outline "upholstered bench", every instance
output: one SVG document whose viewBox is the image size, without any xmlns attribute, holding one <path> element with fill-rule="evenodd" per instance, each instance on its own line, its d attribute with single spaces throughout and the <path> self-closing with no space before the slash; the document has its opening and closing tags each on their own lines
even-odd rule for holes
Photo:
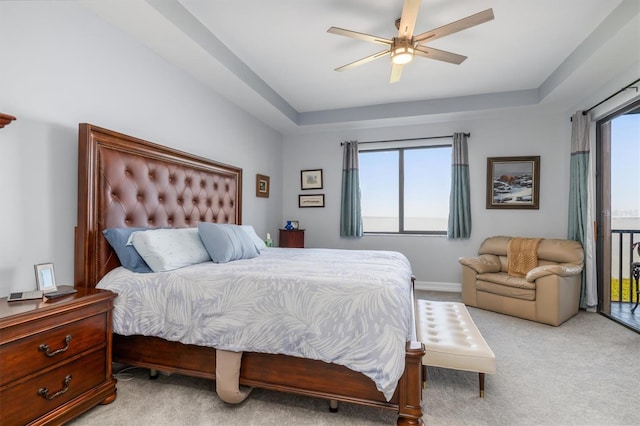
<svg viewBox="0 0 640 426">
<path fill-rule="evenodd" d="M 484 397 L 484 383 L 485 373 L 494 374 L 496 370 L 496 362 L 494 353 L 488 345 L 474 323 L 464 303 L 450 302 L 440 302 L 424 300 L 417 300 L 416 314 L 417 330 L 418 339 L 425 344 L 426 352 L 423 358 L 424 378 L 426 382 L 426 366 L 430 366 L 477 372 L 479 373 L 479 383 L 480 397 Z"/>
</svg>

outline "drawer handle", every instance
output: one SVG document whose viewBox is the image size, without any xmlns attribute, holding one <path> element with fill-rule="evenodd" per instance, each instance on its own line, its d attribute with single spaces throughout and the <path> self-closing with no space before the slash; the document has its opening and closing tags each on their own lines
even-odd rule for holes
<svg viewBox="0 0 640 426">
<path fill-rule="evenodd" d="M 62 353 L 68 350 L 70 346 L 70 342 L 72 338 L 72 334 L 71 336 L 70 334 L 65 337 L 65 347 L 56 350 L 52 352 L 49 352 L 49 346 L 46 344 L 42 344 L 38 347 L 39 351 L 44 352 L 48 357 L 52 357 L 60 353 Z"/>
<path fill-rule="evenodd" d="M 38 390 L 38 394 L 47 400 L 52 400 L 68 391 L 70 386 L 69 385 L 72 378 L 72 377 L 71 373 L 65 377 L 64 382 L 64 388 L 50 396 L 49 394 L 49 390 L 46 388 L 41 388 Z"/>
</svg>

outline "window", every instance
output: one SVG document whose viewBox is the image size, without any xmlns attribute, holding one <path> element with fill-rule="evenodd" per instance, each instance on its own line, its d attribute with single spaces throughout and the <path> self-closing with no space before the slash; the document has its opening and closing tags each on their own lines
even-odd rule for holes
<svg viewBox="0 0 640 426">
<path fill-rule="evenodd" d="M 448 220 L 451 173 L 451 145 L 436 145 L 438 146 L 367 150 L 360 150 L 359 155 L 359 168 L 364 233 L 401 233 L 446 234 Z"/>
</svg>

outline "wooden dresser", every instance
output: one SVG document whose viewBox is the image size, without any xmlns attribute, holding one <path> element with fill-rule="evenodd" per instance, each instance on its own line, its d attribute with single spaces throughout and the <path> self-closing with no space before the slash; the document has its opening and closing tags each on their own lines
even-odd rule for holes
<svg viewBox="0 0 640 426">
<path fill-rule="evenodd" d="M 293 230 L 279 229 L 279 247 L 292 248 L 304 248 L 304 230 Z"/>
<path fill-rule="evenodd" d="M 5 298 L 0 299 L 0 422 L 7 425 L 40 424 L 62 424 L 98 404 L 108 404 L 116 399 L 116 381 L 112 374 L 111 358 L 112 344 L 111 318 L 115 294 L 109 291 L 78 289 L 78 293 L 47 302 L 36 300 L 9 303 Z"/>
</svg>

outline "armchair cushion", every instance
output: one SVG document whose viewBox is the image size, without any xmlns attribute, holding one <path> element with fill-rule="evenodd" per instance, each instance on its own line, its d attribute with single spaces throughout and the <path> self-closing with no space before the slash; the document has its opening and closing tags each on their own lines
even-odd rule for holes
<svg viewBox="0 0 640 426">
<path fill-rule="evenodd" d="M 514 300 L 530 302 L 535 301 L 535 289 L 527 289 L 519 287 L 502 285 L 497 283 L 485 281 L 478 281 L 477 284 L 476 290 L 497 297 L 504 298 L 504 300 Z M 478 307 L 503 313 L 506 313 L 495 309 L 489 309 L 485 306 L 479 305 Z"/>
<path fill-rule="evenodd" d="M 491 282 L 505 286 L 512 287 L 530 289 L 535 290 L 536 286 L 534 281 L 528 281 L 525 277 L 517 276 L 513 276 L 508 274 L 502 273 L 488 273 L 486 274 L 480 274 L 476 277 L 479 280 Z"/>
</svg>

